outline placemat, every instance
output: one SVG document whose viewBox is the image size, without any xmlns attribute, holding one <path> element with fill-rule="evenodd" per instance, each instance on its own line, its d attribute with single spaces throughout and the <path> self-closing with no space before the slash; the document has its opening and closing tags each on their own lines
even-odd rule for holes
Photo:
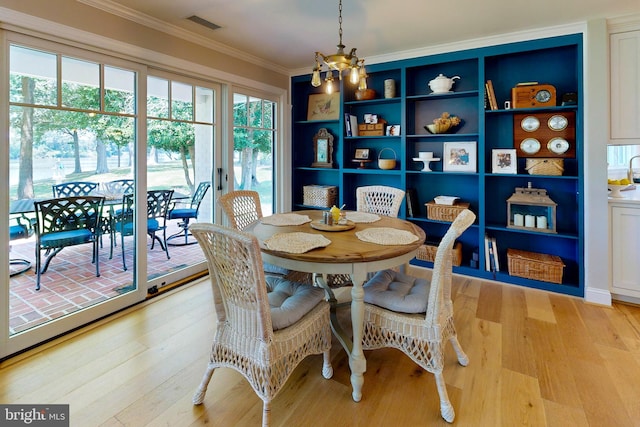
<svg viewBox="0 0 640 427">
<path fill-rule="evenodd" d="M 384 245 L 400 245 L 411 244 L 419 239 L 416 235 L 404 230 L 399 230 L 387 227 L 379 227 L 377 228 L 370 228 L 356 232 L 356 236 L 362 241 Z"/>
<path fill-rule="evenodd" d="M 282 214 L 276 214 L 268 216 L 261 218 L 261 223 L 276 226 L 286 226 L 301 225 L 311 221 L 311 220 L 307 215 L 303 215 L 291 213 L 284 213 Z"/>
<path fill-rule="evenodd" d="M 371 223 L 380 220 L 380 216 L 376 214 L 354 211 L 345 212 L 347 219 L 356 223 Z"/>
<path fill-rule="evenodd" d="M 299 232 L 293 232 L 291 233 L 277 233 L 264 242 L 268 249 L 284 252 L 293 253 L 303 253 L 313 249 L 329 245 L 332 242 L 320 234 L 315 234 Z"/>
</svg>

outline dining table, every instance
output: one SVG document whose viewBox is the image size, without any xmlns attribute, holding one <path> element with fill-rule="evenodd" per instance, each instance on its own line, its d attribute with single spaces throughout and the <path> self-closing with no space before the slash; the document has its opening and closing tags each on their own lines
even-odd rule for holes
<svg viewBox="0 0 640 427">
<path fill-rule="evenodd" d="M 349 356 L 353 401 L 361 401 L 366 361 L 362 348 L 362 341 L 364 325 L 364 284 L 369 274 L 382 270 L 406 265 L 416 254 L 426 237 L 423 229 L 413 223 L 399 218 L 354 211 L 345 211 L 346 217 L 341 224 L 331 225 L 325 224 L 323 210 L 302 210 L 289 213 L 279 213 L 264 217 L 247 227 L 245 231 L 257 236 L 264 261 L 290 270 L 314 274 L 314 282 L 321 285 L 330 292 L 324 278 L 328 274 L 349 274 L 353 285 L 351 291 L 351 309 L 352 339 L 346 334 L 336 315 L 336 299 L 331 295 L 331 326 L 335 335 Z"/>
</svg>

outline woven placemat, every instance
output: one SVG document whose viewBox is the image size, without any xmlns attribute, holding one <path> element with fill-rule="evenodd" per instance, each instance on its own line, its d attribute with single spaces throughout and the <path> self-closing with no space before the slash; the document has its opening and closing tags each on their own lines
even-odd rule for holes
<svg viewBox="0 0 640 427">
<path fill-rule="evenodd" d="M 401 245 L 410 244 L 418 240 L 419 238 L 410 232 L 387 227 L 379 227 L 375 228 L 369 228 L 355 233 L 358 238 L 363 241 L 383 245 Z"/>
<path fill-rule="evenodd" d="M 268 249 L 278 251 L 290 253 L 303 253 L 316 248 L 324 247 L 330 244 L 332 242 L 320 234 L 315 234 L 299 232 L 294 232 L 290 233 L 277 233 L 264 242 Z"/>
<path fill-rule="evenodd" d="M 261 218 L 261 223 L 276 226 L 286 226 L 301 225 L 311 221 L 308 215 L 304 215 L 289 213 L 285 213 L 283 214 L 276 214 L 269 216 Z"/>
<path fill-rule="evenodd" d="M 376 214 L 369 213 L 363 212 L 351 211 L 346 213 L 347 220 L 349 220 L 355 223 L 371 223 L 380 220 L 380 216 Z"/>
</svg>

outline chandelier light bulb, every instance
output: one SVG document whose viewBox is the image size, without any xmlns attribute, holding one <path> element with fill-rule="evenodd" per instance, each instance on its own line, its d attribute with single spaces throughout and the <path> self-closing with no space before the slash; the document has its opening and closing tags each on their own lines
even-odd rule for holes
<svg viewBox="0 0 640 427">
<path fill-rule="evenodd" d="M 350 75 L 350 82 L 353 84 L 358 84 L 358 83 L 360 79 L 359 71 L 357 67 L 358 66 L 351 68 Z"/>
<path fill-rule="evenodd" d="M 319 68 L 314 68 L 312 76 L 311 85 L 314 87 L 318 87 L 321 85 L 321 81 L 320 72 Z"/>
</svg>

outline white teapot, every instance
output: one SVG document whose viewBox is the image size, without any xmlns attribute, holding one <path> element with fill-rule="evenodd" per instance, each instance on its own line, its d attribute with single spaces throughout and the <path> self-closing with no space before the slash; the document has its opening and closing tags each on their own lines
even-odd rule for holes
<svg viewBox="0 0 640 427">
<path fill-rule="evenodd" d="M 429 86 L 433 93 L 445 93 L 450 92 L 453 85 L 456 79 L 460 79 L 460 77 L 456 76 L 449 78 L 443 75 L 444 74 L 439 74 L 438 76 L 429 82 Z"/>
</svg>

